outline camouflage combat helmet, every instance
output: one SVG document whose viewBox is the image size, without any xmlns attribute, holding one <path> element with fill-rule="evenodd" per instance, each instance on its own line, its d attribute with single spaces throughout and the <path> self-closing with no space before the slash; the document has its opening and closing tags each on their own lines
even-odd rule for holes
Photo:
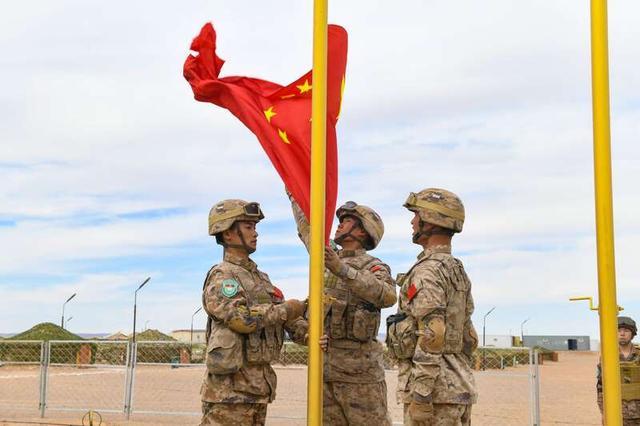
<svg viewBox="0 0 640 426">
<path fill-rule="evenodd" d="M 428 188 L 416 193 L 411 192 L 403 206 L 409 210 L 418 213 L 422 221 L 458 232 L 462 231 L 465 218 L 465 212 L 463 204 L 459 197 L 453 193 L 443 189 L 433 188 Z"/>
<path fill-rule="evenodd" d="M 363 242 L 363 247 L 367 250 L 372 250 L 378 245 L 384 234 L 384 225 L 379 215 L 372 208 L 362 205 L 360 205 L 352 201 L 348 201 L 336 210 L 336 215 L 339 220 L 346 216 L 352 216 L 358 218 L 369 237 L 368 241 Z"/>
<path fill-rule="evenodd" d="M 210 211 L 208 220 L 209 228 L 209 235 L 213 236 L 230 228 L 237 221 L 252 221 L 257 223 L 264 218 L 259 203 L 235 199 L 230 199 L 219 202 L 212 207 Z"/>
<path fill-rule="evenodd" d="M 633 332 L 634 337 L 637 333 L 637 328 L 636 323 L 632 318 L 625 316 L 619 316 L 618 319 L 618 328 L 624 328 L 628 329 Z"/>
</svg>

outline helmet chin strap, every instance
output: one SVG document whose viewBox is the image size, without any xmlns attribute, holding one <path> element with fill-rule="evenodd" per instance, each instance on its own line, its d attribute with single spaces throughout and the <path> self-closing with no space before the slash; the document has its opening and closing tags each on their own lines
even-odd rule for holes
<svg viewBox="0 0 640 426">
<path fill-rule="evenodd" d="M 448 231 L 444 230 L 441 230 L 437 228 L 432 228 L 428 230 L 424 230 L 424 226 L 428 224 L 421 219 L 420 218 L 419 225 L 419 230 L 412 235 L 412 242 L 418 244 L 418 240 L 423 236 L 427 237 L 425 244 L 427 244 L 431 236 L 436 235 L 450 235 Z"/>
<path fill-rule="evenodd" d="M 365 247 L 365 241 L 359 238 L 352 234 L 352 232 L 357 227 L 355 226 L 360 226 L 359 219 L 357 224 L 355 221 L 354 221 L 349 230 L 338 237 L 334 239 L 334 242 L 339 245 L 342 246 L 342 244 L 347 237 L 351 237 L 352 238 L 356 241 L 360 243 L 363 248 Z"/>
</svg>

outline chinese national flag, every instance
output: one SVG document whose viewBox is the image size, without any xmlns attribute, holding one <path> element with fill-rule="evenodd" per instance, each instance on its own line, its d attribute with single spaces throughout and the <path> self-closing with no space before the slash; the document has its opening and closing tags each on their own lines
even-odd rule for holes
<svg viewBox="0 0 640 426">
<path fill-rule="evenodd" d="M 310 71 L 292 83 L 286 86 L 255 78 L 235 76 L 218 78 L 224 61 L 216 55 L 216 34 L 212 24 L 206 23 L 191 45 L 191 51 L 199 52 L 197 56 L 189 55 L 184 64 L 184 76 L 191 86 L 196 100 L 213 103 L 228 110 L 240 120 L 254 133 L 287 187 L 308 218 L 310 217 L 311 119 L 312 72 Z M 335 128 L 340 110 L 342 91 L 344 87 L 347 49 L 347 34 L 343 27 L 329 24 L 328 31 L 327 108 L 326 195 L 325 213 L 326 217 L 325 238 L 327 242 L 331 230 L 337 195 L 337 149 Z"/>
</svg>

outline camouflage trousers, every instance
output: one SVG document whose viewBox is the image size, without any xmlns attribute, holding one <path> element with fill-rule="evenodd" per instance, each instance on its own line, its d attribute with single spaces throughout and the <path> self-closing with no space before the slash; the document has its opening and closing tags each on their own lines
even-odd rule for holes
<svg viewBox="0 0 640 426">
<path fill-rule="evenodd" d="M 382 381 L 377 383 L 368 383 L 324 382 L 323 391 L 323 424 L 335 426 L 348 425 L 362 425 L 391 426 L 391 421 L 387 409 L 387 392 L 386 383 Z"/>
<path fill-rule="evenodd" d="M 416 422 L 411 420 L 408 411 L 409 404 L 404 404 L 404 426 L 470 426 L 471 422 L 471 405 L 455 404 L 433 404 L 434 412 L 432 420 L 428 422 Z"/>
<path fill-rule="evenodd" d="M 202 411 L 203 415 L 201 421 L 200 426 L 216 425 L 217 426 L 232 426 L 236 425 L 243 426 L 265 425 L 267 410 L 267 404 L 237 403 L 213 403 L 202 401 Z"/>
</svg>

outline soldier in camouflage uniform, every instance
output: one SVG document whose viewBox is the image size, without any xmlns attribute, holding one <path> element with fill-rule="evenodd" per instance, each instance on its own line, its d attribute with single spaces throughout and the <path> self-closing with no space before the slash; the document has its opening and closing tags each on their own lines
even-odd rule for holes
<svg viewBox="0 0 640 426">
<path fill-rule="evenodd" d="M 619 356 L 622 384 L 622 413 L 624 426 L 640 426 L 640 349 L 632 344 L 633 339 L 637 333 L 637 329 L 635 321 L 629 317 L 623 316 L 619 316 L 618 321 Z M 601 364 L 598 362 L 597 371 L 597 400 L 601 413 L 603 413 L 603 401 L 602 378 Z"/>
<path fill-rule="evenodd" d="M 224 246 L 224 260 L 210 270 L 205 280 L 203 292 L 203 305 L 208 315 L 206 338 L 208 343 L 206 357 L 207 369 L 201 391 L 203 410 L 202 425 L 265 425 L 267 403 L 274 401 L 276 388 L 276 374 L 269 364 L 278 359 L 283 343 L 284 330 L 290 322 L 301 316 L 304 311 L 304 303 L 294 299 L 285 301 L 282 292 L 271 283 L 267 274 L 261 272 L 248 256 L 256 250 L 257 240 L 256 224 L 264 217 L 258 203 L 250 203 L 240 200 L 225 200 L 214 205 L 209 214 L 209 234 L 215 236 L 218 244 Z"/>
<path fill-rule="evenodd" d="M 462 230 L 465 215 L 462 202 L 456 195 L 443 189 L 429 188 L 416 194 L 412 192 L 403 206 L 415 214 L 411 222 L 413 229 L 413 242 L 424 247 L 417 261 L 406 274 L 399 275 L 397 282 L 401 288 L 399 296 L 399 313 L 388 318 L 387 343 L 390 353 L 398 359 L 399 366 L 397 398 L 399 403 L 404 403 L 404 425 L 454 426 L 470 424 L 471 405 L 476 402 L 477 396 L 474 379 L 470 365 L 471 356 L 477 345 L 477 336 L 470 317 L 474 309 L 470 281 L 460 261 L 451 255 L 451 237 Z"/>
<path fill-rule="evenodd" d="M 368 254 L 367 250 L 373 250 L 381 240 L 384 230 L 383 222 L 377 213 L 371 208 L 349 201 L 335 212 L 340 223 L 335 233 L 335 242 L 343 248 L 336 253 L 330 246 L 325 249 L 324 314 L 324 335 L 321 339 L 321 346 L 326 352 L 324 357 L 323 394 L 323 425 L 369 425 L 384 426 L 391 424 L 387 409 L 387 394 L 383 361 L 383 347 L 377 340 L 382 308 L 393 306 L 396 301 L 395 285 L 390 273 L 390 268 L 379 259 Z M 300 238 L 308 249 L 309 245 L 309 224 L 299 206 L 290 196 Z M 308 329 L 306 321 L 303 328 Z"/>
</svg>

